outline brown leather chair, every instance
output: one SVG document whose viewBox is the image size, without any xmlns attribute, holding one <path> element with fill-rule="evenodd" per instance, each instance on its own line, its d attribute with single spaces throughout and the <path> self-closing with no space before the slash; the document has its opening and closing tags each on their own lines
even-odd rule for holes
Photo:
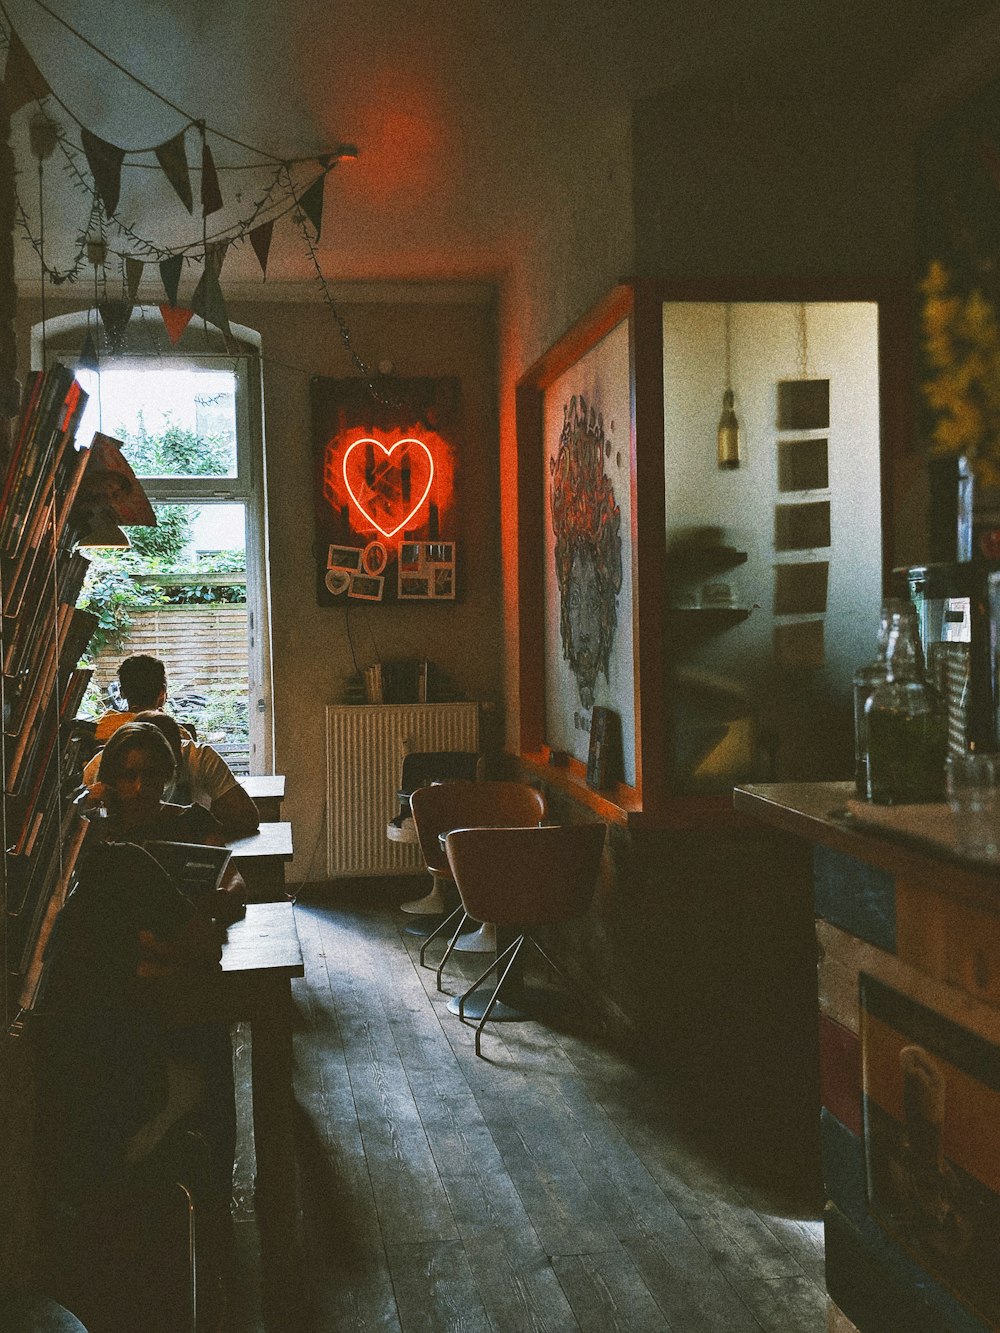
<svg viewBox="0 0 1000 1333">
<path fill-rule="evenodd" d="M 397 815 L 387 825 L 387 835 L 391 841 L 414 842 L 416 838 L 409 798 L 416 789 L 436 782 L 475 780 L 479 775 L 482 756 L 476 752 L 462 751 L 446 751 L 428 752 L 416 751 L 406 755 L 403 760 L 398 798 L 400 803 Z M 445 901 L 441 887 L 435 883 L 429 893 L 420 898 L 402 903 L 401 910 L 417 917 L 445 916 Z M 414 926 L 410 931 L 426 935 L 430 931 Z"/>
<path fill-rule="evenodd" d="M 418 789 L 411 794 L 410 804 L 423 858 L 437 889 L 452 885 L 452 874 L 441 836 L 459 827 L 501 827 L 537 825 L 545 818 L 546 804 L 543 793 L 525 783 L 506 781 L 456 781 L 440 783 Z M 453 933 L 436 970 L 437 986 L 441 990 L 441 973 L 457 942 L 469 917 L 460 904 L 425 941 L 420 951 L 420 963 L 424 967 L 427 945 L 453 927 Z"/>
<path fill-rule="evenodd" d="M 447 833 L 445 841 L 448 861 L 465 910 L 472 917 L 491 920 L 514 936 L 489 967 L 459 998 L 458 1013 L 464 1023 L 466 1001 L 493 972 L 498 978 L 497 985 L 478 1022 L 475 1039 L 476 1055 L 481 1056 L 481 1031 L 501 997 L 503 985 L 519 965 L 525 946 L 530 944 L 571 988 L 584 995 L 555 963 L 533 935 L 537 927 L 557 925 L 586 914 L 594 894 L 606 833 L 603 822 L 561 827 L 497 828 L 464 828 Z"/>
</svg>

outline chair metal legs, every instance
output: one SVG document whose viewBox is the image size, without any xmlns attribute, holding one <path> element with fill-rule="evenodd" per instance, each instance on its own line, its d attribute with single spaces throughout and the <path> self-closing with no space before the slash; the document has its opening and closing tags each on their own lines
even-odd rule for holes
<svg viewBox="0 0 1000 1333">
<path fill-rule="evenodd" d="M 436 971 L 437 989 L 441 991 L 441 975 L 445 964 L 452 951 L 457 940 L 468 919 L 461 902 L 434 930 L 425 940 L 419 952 L 419 962 L 422 967 L 426 967 L 425 957 L 428 946 L 447 931 L 457 919 L 458 923 L 457 929 L 454 930 Z"/>
<path fill-rule="evenodd" d="M 592 1013 L 599 1018 L 603 1026 L 605 1022 L 605 1017 L 594 1002 L 590 994 L 555 962 L 532 935 L 528 934 L 527 939 L 551 970 L 559 977 L 569 990 L 585 1003 Z"/>
<path fill-rule="evenodd" d="M 491 973 L 497 972 L 503 967 L 496 987 L 476 1027 L 475 1042 L 475 1051 L 477 1056 L 481 1057 L 481 1036 L 484 1027 L 499 1000 L 501 991 L 507 977 L 517 960 L 526 938 L 526 934 L 521 934 L 504 950 L 499 954 L 491 965 L 459 997 L 459 1015 L 461 1022 L 465 1022 L 464 1006 L 467 999 Z"/>
<path fill-rule="evenodd" d="M 481 1035 L 485 1025 L 501 997 L 501 991 L 524 946 L 529 945 L 533 947 L 549 967 L 563 982 L 603 1023 L 604 1017 L 594 1003 L 590 995 L 561 968 L 542 947 L 530 932 L 525 931 L 515 939 L 475 981 L 460 995 L 458 1009 L 460 1020 L 465 1023 L 465 1004 L 468 999 L 491 974 L 503 969 L 495 989 L 476 1027 L 475 1042 L 476 1055 L 481 1057 Z"/>
</svg>

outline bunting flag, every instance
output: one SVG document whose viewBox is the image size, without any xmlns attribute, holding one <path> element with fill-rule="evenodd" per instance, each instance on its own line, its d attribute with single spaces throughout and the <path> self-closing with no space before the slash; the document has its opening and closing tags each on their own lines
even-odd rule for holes
<svg viewBox="0 0 1000 1333">
<path fill-rule="evenodd" d="M 317 244 L 320 238 L 322 219 L 325 177 L 325 173 L 317 177 L 314 181 L 296 201 L 308 220 L 312 223 L 316 234 L 315 237 Z"/>
<path fill-rule="evenodd" d="M 253 229 L 249 234 L 249 238 L 262 270 L 262 274 L 266 277 L 267 262 L 274 224 L 273 219 Z"/>
<path fill-rule="evenodd" d="M 120 300 L 110 300 L 98 304 L 98 308 L 107 336 L 109 349 L 113 355 L 121 353 L 125 346 L 127 326 L 133 310 L 133 303 Z"/>
<path fill-rule="evenodd" d="M 40 100 L 52 91 L 15 31 L 11 29 L 4 81 L 0 87 L 10 116 L 31 101 Z"/>
<path fill-rule="evenodd" d="M 119 200 L 122 162 L 124 158 L 124 151 L 116 146 L 104 141 L 85 128 L 81 128 L 81 136 L 82 144 L 96 187 L 108 216 L 115 212 Z"/>
<path fill-rule="evenodd" d="M 210 263 L 206 263 L 190 303 L 193 311 L 204 319 L 222 330 L 229 337 L 231 333 L 226 307 L 222 294 L 217 273 Z"/>
<path fill-rule="evenodd" d="M 124 261 L 125 267 L 126 289 L 129 300 L 134 303 L 136 299 L 139 286 L 144 269 L 144 262 L 129 255 Z"/>
<path fill-rule="evenodd" d="M 160 262 L 159 270 L 169 304 L 172 306 L 176 305 L 179 282 L 184 262 L 183 255 L 178 254 Z"/>
<path fill-rule="evenodd" d="M 77 360 L 77 367 L 95 371 L 99 370 L 99 363 L 96 345 L 91 331 L 88 329 L 86 336 Z"/>
<path fill-rule="evenodd" d="M 182 131 L 172 139 L 158 146 L 155 150 L 155 154 L 164 173 L 180 199 L 189 213 L 193 211 L 193 200 L 185 149 L 185 132 Z"/>
<path fill-rule="evenodd" d="M 172 345 L 176 345 L 182 335 L 194 313 L 192 309 L 177 306 L 170 304 L 160 304 L 159 310 Z"/>
<path fill-rule="evenodd" d="M 222 266 L 232 240 L 228 238 L 208 243 L 206 247 L 205 260 L 206 265 L 212 267 L 217 277 L 221 274 Z"/>
<path fill-rule="evenodd" d="M 201 198 L 202 214 L 206 217 L 222 208 L 223 202 L 217 173 L 211 151 L 208 143 L 204 141 L 202 152 Z"/>
</svg>

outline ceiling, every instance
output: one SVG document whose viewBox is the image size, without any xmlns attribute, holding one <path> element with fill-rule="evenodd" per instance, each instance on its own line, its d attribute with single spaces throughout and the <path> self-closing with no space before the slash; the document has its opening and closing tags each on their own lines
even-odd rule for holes
<svg viewBox="0 0 1000 1333">
<path fill-rule="evenodd" d="M 496 279 L 531 232 L 539 173 L 561 153 L 587 151 L 588 125 L 666 87 L 754 85 L 793 92 L 898 82 L 954 31 L 957 17 L 974 18 L 995 0 L 854 0 L 834 6 L 823 0 L 576 0 L 464 0 L 447 6 L 435 0 L 109 0 L 1 0 L 3 26 L 13 25 L 59 100 L 46 99 L 46 112 L 78 143 L 77 123 L 125 149 L 149 148 L 177 134 L 190 119 L 205 119 L 226 205 L 211 230 L 239 224 L 275 168 L 246 169 L 261 156 L 217 136 L 228 135 L 279 160 L 320 154 L 340 143 L 357 144 L 358 160 L 341 162 L 327 179 L 318 262 L 329 281 Z M 15 116 L 12 138 L 26 222 L 51 268 L 63 273 L 73 267 L 90 217 L 86 179 L 74 179 L 61 147 L 42 166 L 43 214 L 38 213 L 38 165 L 29 152 L 28 124 L 37 109 L 28 106 Z M 126 159 L 119 212 L 135 236 L 162 252 L 201 243 L 201 220 L 189 218 L 149 153 Z M 268 283 L 310 280 L 315 274 L 308 247 L 290 214 L 276 223 L 268 267 Z M 261 271 L 249 243 L 228 251 L 224 279 L 261 282 Z M 39 282 L 39 256 L 20 231 L 14 249 L 19 282 Z M 124 236 L 110 234 L 111 251 L 153 255 Z M 318 173 L 311 160 L 294 169 L 300 190 Z M 192 166 L 201 150 L 196 131 L 186 133 L 186 149 Z M 81 261 L 77 280 L 90 287 L 93 269 Z M 103 57 L 110 58 L 167 100 L 140 86 Z"/>
</svg>

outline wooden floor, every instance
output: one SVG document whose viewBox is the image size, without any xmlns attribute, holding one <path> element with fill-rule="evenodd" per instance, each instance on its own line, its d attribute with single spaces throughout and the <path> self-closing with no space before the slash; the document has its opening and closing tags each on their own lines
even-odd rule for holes
<svg viewBox="0 0 1000 1333">
<path fill-rule="evenodd" d="M 296 1331 L 403 1330 L 407 1333 L 585 1330 L 589 1333 L 822 1333 L 825 1323 L 818 1174 L 809 1149 L 805 1160 L 765 1097 L 712 1087 L 712 1079 L 651 1067 L 616 1049 L 578 1007 L 557 1022 L 490 1025 L 484 1038 L 485 1061 L 474 1056 L 473 1030 L 448 1013 L 431 972 L 417 967 L 419 940 L 404 933 L 407 918 L 394 907 L 298 903 L 295 915 L 305 958 L 305 978 L 293 984 L 300 1017 L 294 1045 L 304 1246 L 303 1308 L 286 1316 Z M 237 1215 L 246 1281 L 233 1326 L 254 1333 L 265 1327 L 254 1291 L 252 1205 L 245 1159 L 237 1173 Z M 444 975 L 448 992 L 486 963 L 468 956 Z"/>
</svg>

